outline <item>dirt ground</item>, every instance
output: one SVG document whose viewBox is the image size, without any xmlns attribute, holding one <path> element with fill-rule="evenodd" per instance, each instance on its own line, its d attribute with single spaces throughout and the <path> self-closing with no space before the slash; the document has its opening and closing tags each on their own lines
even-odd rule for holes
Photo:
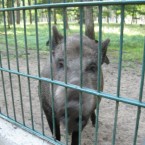
<svg viewBox="0 0 145 145">
<path fill-rule="evenodd" d="M 12 74 L 11 76 L 8 72 L 0 73 L 0 106 L 2 114 L 7 114 L 6 109 L 6 105 L 7 105 L 9 117 L 14 118 L 14 110 L 15 112 L 17 121 L 23 123 L 27 126 L 31 128 L 32 125 L 34 125 L 34 129 L 38 131 L 42 132 L 42 127 L 41 112 L 38 94 L 38 81 L 33 79 L 28 79 L 22 76 L 18 77 L 19 76 Z M 116 145 L 132 145 L 133 143 L 134 134 L 136 122 L 137 111 L 138 107 L 129 104 L 119 103 L 119 107 L 117 124 L 116 141 Z M 102 98 L 101 105 L 100 103 L 99 118 L 98 141 L 98 145 L 112 145 L 112 139 L 114 122 L 116 102 L 111 100 Z M 121 77 L 121 84 L 120 95 L 132 99 L 138 99 L 139 95 L 141 76 L 141 64 L 133 62 L 132 63 L 128 62 L 123 62 Z M 104 79 L 104 92 L 111 94 L 116 95 L 117 90 L 118 68 L 118 62 L 116 58 L 110 57 L 110 65 L 103 65 Z M 92 145 L 95 140 L 94 135 L 95 137 L 95 129 L 92 125 L 90 120 L 88 124 L 84 129 L 82 135 L 82 145 Z M 145 108 L 141 108 L 141 115 L 139 125 L 138 136 L 137 141 L 137 145 L 141 145 L 145 137 Z M 29 74 L 38 76 L 38 67 L 37 56 L 36 52 L 29 51 Z M 26 57 L 25 52 L 20 52 L 19 57 L 19 68 L 20 72 L 27 73 L 27 68 Z M 10 66 L 12 70 L 17 70 L 17 64 L 15 55 L 13 51 L 10 54 Z M 41 70 L 47 57 L 47 53 L 40 53 L 40 68 Z M 6 52 L 2 52 L 2 67 L 8 68 Z M 45 116 L 44 120 L 45 135 L 51 135 Z M 143 98 L 144 103 L 145 101 L 145 87 L 144 85 Z M 24 121 L 22 118 L 22 107 L 24 114 Z M 66 135 L 62 134 L 62 143 L 65 141 L 63 137 Z M 2 74 L 4 78 L 4 87 L 3 89 Z M 6 99 L 4 99 L 4 90 L 6 93 Z M 32 118 L 35 124 L 31 123 Z M 32 110 L 29 108 L 32 104 Z M 10 84 L 10 77 L 12 81 Z M 11 84 L 13 88 L 11 90 Z M 33 115 L 30 115 L 32 111 Z M 21 85 L 19 85 L 19 80 L 20 82 Z M 7 101 L 7 103 L 4 102 Z"/>
</svg>

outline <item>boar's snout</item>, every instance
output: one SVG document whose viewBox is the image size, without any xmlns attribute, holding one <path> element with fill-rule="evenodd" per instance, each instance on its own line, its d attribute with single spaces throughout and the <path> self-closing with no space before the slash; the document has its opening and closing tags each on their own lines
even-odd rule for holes
<svg viewBox="0 0 145 145">
<path fill-rule="evenodd" d="M 78 110 L 79 106 L 79 105 L 74 102 L 72 102 L 72 101 L 68 103 L 67 112 L 67 122 L 69 134 L 70 133 L 74 131 L 78 131 L 79 129 L 79 108 Z M 64 109 L 60 111 L 60 120 L 65 127 L 66 124 L 66 117 L 64 112 L 65 110 L 64 111 L 65 107 Z M 88 119 L 82 114 L 82 118 L 81 122 L 82 124 L 82 128 L 84 128 L 84 127 L 87 123 Z"/>
<path fill-rule="evenodd" d="M 71 134 L 72 131 L 77 131 L 79 128 L 79 108 L 80 110 L 79 103 L 80 94 L 82 94 L 77 90 L 68 88 L 66 94 L 66 89 L 64 87 L 58 86 L 58 88 L 56 90 L 56 94 L 55 98 L 58 98 L 55 100 L 56 104 L 56 112 L 59 119 L 62 123 L 62 124 L 66 125 L 65 106 L 67 108 L 68 130 Z M 83 110 L 82 112 L 82 121 L 81 119 L 82 125 L 82 129 L 86 125 L 89 117 Z M 72 84 L 79 85 L 79 81 L 78 81 L 74 80 L 76 81 L 71 82 Z M 86 97 L 83 93 L 82 98 L 82 103 L 86 101 L 85 100 L 84 98 Z M 67 106 L 65 103 L 65 95 L 67 99 Z M 82 104 L 82 108 L 85 108 L 84 104 Z"/>
</svg>

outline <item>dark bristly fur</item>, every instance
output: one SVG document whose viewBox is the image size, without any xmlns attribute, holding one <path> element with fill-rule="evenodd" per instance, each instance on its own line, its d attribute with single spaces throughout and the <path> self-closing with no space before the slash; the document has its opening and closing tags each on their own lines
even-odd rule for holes
<svg viewBox="0 0 145 145">
<path fill-rule="evenodd" d="M 97 50 L 98 46 L 98 42 L 90 39 L 86 36 L 82 36 L 83 38 L 83 48 L 82 63 L 83 61 L 82 69 L 83 83 L 83 87 L 89 88 L 97 90 L 97 66 L 98 54 Z M 56 80 L 63 81 L 65 80 L 64 47 L 64 42 L 63 37 L 58 31 L 54 25 L 53 29 L 53 33 L 51 45 L 53 50 L 52 65 L 50 63 L 50 55 L 48 60 L 45 65 L 41 74 L 42 77 L 51 78 L 51 72 L 50 68 L 54 69 L 53 70 L 53 79 Z M 67 37 L 66 42 L 67 65 L 66 67 L 67 83 L 69 84 L 80 85 L 80 34 L 75 34 L 75 35 Z M 73 89 L 67 88 L 67 97 L 68 101 L 67 105 L 68 119 L 68 131 L 72 136 L 72 141 L 71 145 L 78 145 L 79 121 L 79 97 L 80 92 Z M 66 92 L 65 87 L 60 86 L 56 85 L 53 85 L 54 102 L 55 126 L 55 136 L 57 140 L 60 140 L 60 123 L 66 125 L 65 118 L 65 101 L 66 95 L 65 97 Z M 90 117 L 94 127 L 95 124 L 95 117 L 96 101 L 100 102 L 101 98 L 82 92 L 82 130 L 86 125 Z M 48 123 L 51 130 L 52 134 L 54 134 L 53 130 L 52 115 L 52 85 L 46 82 L 41 81 L 41 90 L 40 95 L 42 102 L 42 106 L 44 111 L 47 118 Z M 106 55 L 108 45 L 110 41 L 109 38 L 102 43 L 102 63 L 109 63 L 109 59 Z M 103 75 L 101 69 L 101 90 L 103 90 Z"/>
</svg>

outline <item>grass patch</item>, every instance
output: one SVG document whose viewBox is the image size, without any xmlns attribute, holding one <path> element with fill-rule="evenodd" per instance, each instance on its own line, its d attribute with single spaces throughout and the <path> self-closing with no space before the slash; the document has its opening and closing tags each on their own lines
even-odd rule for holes
<svg viewBox="0 0 145 145">
<path fill-rule="evenodd" d="M 31 25 L 27 25 L 26 30 L 26 40 L 25 42 L 24 30 L 23 25 L 17 25 L 16 28 L 16 34 L 17 38 L 15 40 L 14 34 L 14 30 L 13 28 L 5 30 L 7 31 L 7 38 L 9 49 L 15 49 L 16 45 L 15 45 L 17 42 L 18 49 L 21 50 L 25 49 L 25 47 L 26 47 L 31 50 L 39 49 L 40 50 L 45 51 L 50 49 L 46 46 L 46 42 L 48 39 L 49 33 L 48 24 L 39 24 L 38 27 L 38 35 L 36 38 L 36 28 L 35 24 Z M 132 60 L 138 61 L 140 62 L 142 58 L 144 42 L 144 36 L 143 31 L 144 33 L 145 26 L 135 25 L 126 25 L 125 23 L 124 30 L 124 38 L 123 43 L 124 41 L 123 48 L 123 60 L 127 61 Z M 103 24 L 102 31 L 102 37 L 103 39 L 110 38 L 111 42 L 109 48 L 108 53 L 114 57 L 118 57 L 120 45 L 120 25 L 118 24 Z M 4 26 L 0 24 L 0 44 L 1 42 L 0 50 L 4 50 L 6 46 L 6 39 L 5 41 L 6 36 L 4 30 Z M 66 32 L 70 35 L 74 33 L 79 33 L 79 25 L 77 24 L 71 24 L 69 25 L 70 29 Z M 99 28 L 97 24 L 95 24 L 96 39 L 98 39 L 98 32 Z M 59 23 L 58 28 L 63 35 L 63 25 Z M 38 40 L 37 42 L 37 38 L 38 36 Z"/>
</svg>

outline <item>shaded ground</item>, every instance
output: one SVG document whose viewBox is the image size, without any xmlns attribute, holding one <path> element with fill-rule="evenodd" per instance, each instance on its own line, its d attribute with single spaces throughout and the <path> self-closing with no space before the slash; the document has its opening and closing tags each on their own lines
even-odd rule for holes
<svg viewBox="0 0 145 145">
<path fill-rule="evenodd" d="M 8 113 L 9 117 L 15 118 L 19 122 L 25 123 L 25 125 L 30 127 L 34 125 L 34 129 L 41 132 L 42 130 L 41 116 L 41 112 L 38 94 L 38 81 L 33 79 L 28 79 L 25 77 L 19 77 L 16 75 L 10 75 L 9 73 L 3 72 L 0 75 L 0 106 L 2 114 L 7 114 L 6 105 L 8 109 Z M 117 124 L 116 145 L 129 145 L 133 144 L 134 133 L 136 121 L 137 107 L 123 103 L 119 103 L 118 119 Z M 106 99 L 102 99 L 100 106 L 99 119 L 99 124 L 98 145 L 112 145 L 112 139 L 114 122 L 115 110 L 116 102 L 111 100 Z M 141 65 L 136 63 L 124 62 L 123 65 L 121 78 L 121 87 L 120 91 L 122 96 L 135 99 L 139 99 L 139 95 L 141 76 Z M 118 68 L 118 64 L 116 59 L 110 58 L 110 65 L 103 65 L 104 77 L 104 92 L 106 92 L 115 95 L 117 91 Z M 20 72 L 27 73 L 27 69 L 26 56 L 25 52 L 20 52 L 19 57 L 19 64 L 17 64 L 16 58 L 13 51 L 10 54 L 10 66 L 12 70 L 17 70 L 17 65 L 19 65 Z M 82 137 L 82 145 L 92 145 L 94 142 L 94 134 L 95 130 L 92 126 L 90 121 L 83 132 Z M 29 51 L 29 73 L 33 75 L 38 75 L 38 69 L 37 54 L 33 51 Z M 142 142 L 145 137 L 145 108 L 142 108 L 138 134 L 137 145 L 141 145 Z M 2 67 L 8 68 L 7 58 L 6 56 L 6 52 L 2 52 Z M 47 54 L 41 52 L 40 57 L 40 70 L 43 65 L 47 57 Z M 44 116 L 44 126 L 46 135 L 51 135 Z M 2 83 L 2 75 L 3 73 L 4 79 L 4 89 Z M 144 88 L 143 96 L 143 100 L 145 103 L 145 90 Z M 6 99 L 4 99 L 4 90 L 6 93 Z M 24 121 L 21 115 L 24 114 Z M 31 123 L 32 118 L 35 124 Z M 32 110 L 29 108 L 32 104 Z M 14 116 L 13 114 L 14 110 L 16 115 Z M 9 82 L 11 77 L 12 83 Z M 22 83 L 19 86 L 19 81 Z M 11 84 L 13 87 L 11 90 Z M 31 93 L 31 99 L 29 98 Z M 22 107 L 24 112 L 22 113 Z M 64 135 L 62 133 L 62 138 Z M 7 101 L 7 104 L 4 102 Z M 33 115 L 30 113 L 33 112 Z M 23 105 L 23 107 L 20 106 Z"/>
</svg>

